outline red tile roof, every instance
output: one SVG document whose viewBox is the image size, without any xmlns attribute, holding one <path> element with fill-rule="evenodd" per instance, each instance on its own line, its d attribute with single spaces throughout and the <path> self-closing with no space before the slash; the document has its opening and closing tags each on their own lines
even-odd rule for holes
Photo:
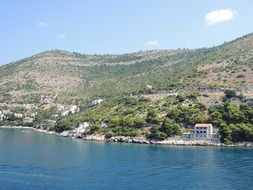
<svg viewBox="0 0 253 190">
<path fill-rule="evenodd" d="M 196 126 L 194 127 L 208 127 L 212 126 L 212 124 L 202 123 L 198 123 L 194 125 Z"/>
</svg>

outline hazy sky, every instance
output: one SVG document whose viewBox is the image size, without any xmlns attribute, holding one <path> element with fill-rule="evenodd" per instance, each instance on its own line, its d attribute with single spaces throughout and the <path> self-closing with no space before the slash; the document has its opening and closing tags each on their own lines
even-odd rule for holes
<svg viewBox="0 0 253 190">
<path fill-rule="evenodd" d="M 0 64 L 7 63 L 22 58 L 50 49 L 60 49 L 92 54 L 109 53 L 127 53 L 141 50 L 154 49 L 195 48 L 217 45 L 249 33 L 253 32 L 253 0 L 21 0 L 7 0 L 0 2 Z"/>
</svg>

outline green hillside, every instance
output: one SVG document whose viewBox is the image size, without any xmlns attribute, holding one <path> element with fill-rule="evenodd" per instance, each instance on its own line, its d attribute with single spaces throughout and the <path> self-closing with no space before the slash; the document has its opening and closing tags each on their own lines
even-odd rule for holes
<svg viewBox="0 0 253 190">
<path fill-rule="evenodd" d="M 235 88 L 242 89 L 253 89 L 253 33 L 216 47 L 190 50 L 188 49 L 142 51 L 130 54 L 112 55 L 89 55 L 77 53 L 72 53 L 59 50 L 53 50 L 44 52 L 0 67 L 0 102 L 17 103 L 40 103 L 44 97 L 50 98 L 56 102 L 75 103 L 100 97 L 106 98 L 118 95 L 147 93 L 149 91 L 155 92 L 161 90 L 168 90 L 197 91 L 205 89 Z M 151 85 L 153 89 L 146 89 L 146 85 Z"/>
</svg>

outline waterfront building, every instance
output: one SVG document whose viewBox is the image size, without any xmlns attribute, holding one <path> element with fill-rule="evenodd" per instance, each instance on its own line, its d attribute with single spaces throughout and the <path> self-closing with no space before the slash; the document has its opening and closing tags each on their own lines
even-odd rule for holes
<svg viewBox="0 0 253 190">
<path fill-rule="evenodd" d="M 195 123 L 194 130 L 194 138 L 197 139 L 212 139 L 213 135 L 213 128 L 212 124 L 202 123 L 197 123 L 196 125 Z"/>
</svg>

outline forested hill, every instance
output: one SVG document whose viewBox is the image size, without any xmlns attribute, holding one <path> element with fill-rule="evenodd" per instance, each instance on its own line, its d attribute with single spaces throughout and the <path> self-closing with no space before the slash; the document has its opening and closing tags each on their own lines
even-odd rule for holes
<svg viewBox="0 0 253 190">
<path fill-rule="evenodd" d="M 230 88 L 244 89 L 253 90 L 253 33 L 213 48 L 165 50 L 142 51 L 130 54 L 112 55 L 89 55 L 77 53 L 72 53 L 59 50 L 53 50 L 44 52 L 0 67 L 0 102 L 17 103 L 39 103 L 43 97 L 47 97 L 53 101 L 58 102 L 77 103 L 84 100 L 90 100 L 96 98 L 108 98 L 116 95 L 145 93 L 149 91 L 155 92 L 159 90 L 182 90 L 187 91 L 191 90 Z"/>
</svg>

